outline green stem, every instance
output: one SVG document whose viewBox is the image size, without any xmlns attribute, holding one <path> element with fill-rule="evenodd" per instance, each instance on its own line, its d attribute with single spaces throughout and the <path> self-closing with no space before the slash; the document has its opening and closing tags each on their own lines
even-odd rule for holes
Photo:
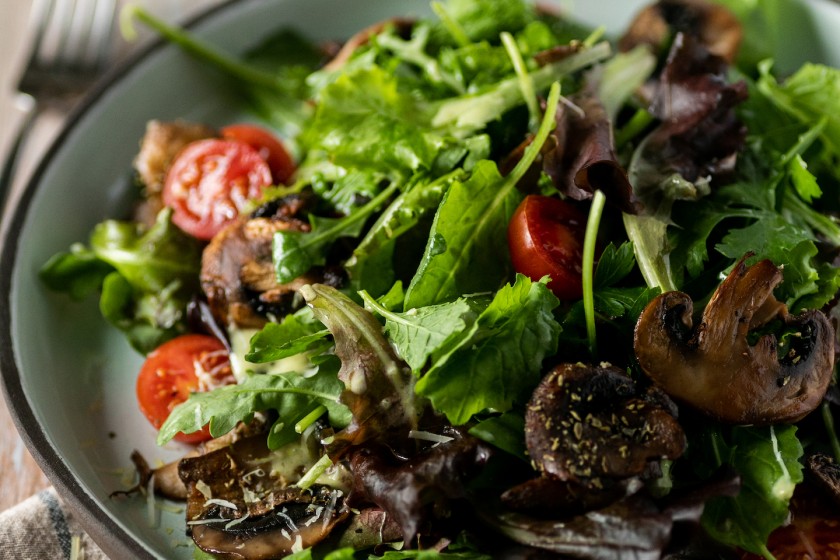
<svg viewBox="0 0 840 560">
<path fill-rule="evenodd" d="M 594 359 L 597 352 L 597 346 L 594 301 L 594 290 L 593 286 L 595 251 L 598 231 L 606 199 L 605 195 L 600 190 L 596 190 L 593 197 L 587 222 L 583 251 L 582 273 L 583 293 L 583 300 L 590 354 Z"/>
<path fill-rule="evenodd" d="M 776 560 L 776 558 L 769 550 L 764 543 L 760 545 L 761 554 L 765 560 Z"/>
<path fill-rule="evenodd" d="M 840 246 L 840 225 L 830 217 L 816 211 L 806 203 L 795 193 L 790 188 L 786 188 L 783 197 L 783 207 L 800 217 L 812 228 L 822 234 L 835 246 Z"/>
<path fill-rule="evenodd" d="M 333 464 L 328 455 L 323 455 L 303 476 L 297 483 L 295 486 L 305 490 L 314 484 L 323 473 Z"/>
<path fill-rule="evenodd" d="M 507 32 L 502 32 L 500 36 L 503 44 L 512 63 L 515 72 L 519 80 L 519 85 L 530 115 L 530 120 L 529 124 L 531 129 L 535 128 L 540 121 L 541 116 L 533 81 L 519 49 L 512 35 Z"/>
<path fill-rule="evenodd" d="M 670 272 L 670 265 L 667 250 L 667 223 L 654 216 L 646 216 L 623 213 L 622 217 L 628 237 L 633 244 L 638 266 L 648 287 L 657 288 L 664 292 L 677 290 L 677 287 Z"/>
<path fill-rule="evenodd" d="M 615 141 L 616 149 L 620 149 L 644 130 L 649 124 L 653 122 L 654 118 L 650 112 L 645 109 L 639 109 L 622 128 L 617 131 L 615 135 Z"/>
<path fill-rule="evenodd" d="M 136 4 L 128 4 L 122 10 L 120 16 L 120 29 L 127 40 L 131 40 L 137 35 L 134 29 L 132 19 L 138 20 L 171 42 L 177 45 L 190 54 L 206 61 L 212 64 L 233 77 L 260 87 L 281 90 L 281 85 L 274 74 L 262 71 L 244 63 L 239 59 L 218 50 L 209 44 L 199 40 L 180 29 L 167 24 Z"/>
<path fill-rule="evenodd" d="M 301 434 L 314 423 L 325 413 L 327 412 L 327 408 L 323 405 L 319 405 L 294 425 L 294 429 L 296 433 Z"/>
<path fill-rule="evenodd" d="M 394 181 L 386 188 L 362 207 L 344 218 L 330 227 L 311 234 L 305 234 L 303 240 L 300 244 L 301 248 L 305 249 L 321 243 L 323 239 L 329 239 L 336 235 L 338 232 L 349 229 L 354 225 L 360 221 L 365 221 L 372 214 L 398 190 L 401 185 L 398 181 Z"/>
<path fill-rule="evenodd" d="M 793 159 L 797 155 L 803 154 L 820 136 L 827 125 L 828 121 L 828 117 L 823 117 L 819 122 L 807 131 L 799 136 L 795 145 L 788 150 L 782 157 L 780 161 L 781 166 L 787 166 Z"/>
<path fill-rule="evenodd" d="M 559 82 L 554 82 L 551 86 L 548 97 L 546 107 L 546 111 L 543 117 L 542 122 L 530 145 L 527 146 L 522 157 L 508 176 L 509 184 L 515 185 L 526 173 L 536 159 L 549 135 L 556 127 L 555 117 L 558 103 L 560 98 L 560 91 L 561 87 Z"/>
<path fill-rule="evenodd" d="M 593 46 L 605 35 L 606 31 L 606 27 L 602 25 L 592 31 L 588 37 L 586 37 L 582 43 L 585 47 L 589 48 Z"/>
<path fill-rule="evenodd" d="M 431 5 L 432 10 L 453 38 L 459 47 L 466 47 L 471 45 L 471 41 L 463 28 L 446 10 L 442 3 L 438 1 L 433 1 Z"/>
</svg>

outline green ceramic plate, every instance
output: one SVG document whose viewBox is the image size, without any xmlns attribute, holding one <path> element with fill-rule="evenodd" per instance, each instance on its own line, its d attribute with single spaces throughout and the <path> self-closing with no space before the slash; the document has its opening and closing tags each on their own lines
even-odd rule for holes
<svg viewBox="0 0 840 560">
<path fill-rule="evenodd" d="M 65 499 L 73 506 L 90 534 L 112 558 L 192 558 L 190 542 L 184 535 L 183 513 L 161 511 L 159 522 L 152 524 L 143 501 L 110 499 L 108 494 L 122 487 L 121 478 L 130 470 L 129 453 L 138 448 L 150 461 L 175 459 L 184 451 L 175 445 L 163 449 L 156 447 L 154 431 L 136 408 L 133 384 L 142 359 L 128 347 L 121 335 L 103 323 L 94 300 L 76 304 L 45 290 L 37 278 L 38 268 L 55 252 L 66 249 L 73 241 L 86 239 L 93 226 L 104 218 L 123 215 L 128 207 L 131 163 L 147 120 L 184 118 L 219 125 L 242 118 L 219 76 L 168 45 L 157 45 L 119 70 L 76 112 L 42 161 L 13 215 L 3 247 L 0 310 L 0 355 L 4 388 L 9 407 L 30 450 Z M 232 52 L 242 52 L 282 26 L 292 26 L 314 39 L 344 38 L 366 25 L 391 15 L 428 14 L 427 0 L 251 0 L 230 3 L 199 18 L 190 25 L 194 33 Z M 806 58 L 840 66 L 840 8 L 832 2 L 815 0 L 803 6 L 780 0 L 786 29 L 771 30 L 785 47 L 779 54 L 780 66 L 788 69 Z M 587 22 L 605 25 L 610 32 L 620 30 L 643 2 L 623 0 L 581 0 L 558 3 Z"/>
</svg>

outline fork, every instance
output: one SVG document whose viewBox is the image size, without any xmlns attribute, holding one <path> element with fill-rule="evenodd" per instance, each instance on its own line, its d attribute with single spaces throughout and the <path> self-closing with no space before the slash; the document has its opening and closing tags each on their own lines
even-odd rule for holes
<svg viewBox="0 0 840 560">
<path fill-rule="evenodd" d="M 15 103 L 24 113 L 20 127 L 14 138 L 0 174 L 0 210 L 4 207 L 17 169 L 19 158 L 39 115 L 49 108 L 67 111 L 104 71 L 109 61 L 117 0 L 34 0 L 30 19 L 30 31 L 34 34 L 28 58 L 18 83 Z"/>
</svg>

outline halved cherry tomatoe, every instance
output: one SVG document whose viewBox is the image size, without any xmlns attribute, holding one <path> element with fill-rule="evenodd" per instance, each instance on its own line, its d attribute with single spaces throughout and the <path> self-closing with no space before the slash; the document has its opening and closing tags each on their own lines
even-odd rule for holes
<svg viewBox="0 0 840 560">
<path fill-rule="evenodd" d="M 539 195 L 528 195 L 514 212 L 508 227 L 508 243 L 513 266 L 516 271 L 536 281 L 547 275 L 552 279 L 548 286 L 557 297 L 563 300 L 574 300 L 582 297 L 582 255 L 587 217 L 574 206 L 557 198 Z"/>
<path fill-rule="evenodd" d="M 222 128 L 220 132 L 223 138 L 248 144 L 258 152 L 268 164 L 275 184 L 286 184 L 295 171 L 294 162 L 283 144 L 270 132 L 256 125 L 242 123 L 230 125 Z"/>
<path fill-rule="evenodd" d="M 137 378 L 136 389 L 140 410 L 156 429 L 160 428 L 175 406 L 187 400 L 190 393 L 208 390 L 216 386 L 231 384 L 236 382 L 231 370 L 228 349 L 216 338 L 208 335 L 196 334 L 187 334 L 175 338 L 163 344 L 148 355 Z M 190 434 L 180 433 L 174 437 L 181 442 L 194 443 L 210 439 L 209 429 L 206 425 L 203 430 Z"/>
<path fill-rule="evenodd" d="M 256 149 L 245 143 L 238 141 L 218 139 L 205 139 L 188 144 L 179 154 L 168 171 L 162 193 L 163 203 L 173 209 L 172 221 L 185 232 L 201 240 L 209 240 L 224 227 L 235 220 L 250 202 L 261 197 L 264 188 L 271 185 L 273 181 L 269 165 Z"/>
</svg>

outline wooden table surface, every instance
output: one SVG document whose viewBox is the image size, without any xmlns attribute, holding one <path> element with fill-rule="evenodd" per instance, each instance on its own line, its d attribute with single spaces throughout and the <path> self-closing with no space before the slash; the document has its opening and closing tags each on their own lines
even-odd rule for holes
<svg viewBox="0 0 840 560">
<path fill-rule="evenodd" d="M 30 33 L 29 14 L 34 0 L 0 0 L 0 51 L 3 55 L 3 60 L 0 64 L 0 162 L 4 161 L 13 136 L 20 123 L 22 114 L 16 104 L 14 95 L 16 82 L 28 53 L 29 43 L 27 39 Z M 0 478 L 3 482 L 0 492 L 0 512 L 50 485 L 48 481 L 26 448 L 14 425 L 5 398 L 0 398 Z M 48 146 L 61 127 L 65 114 L 53 111 L 40 116 L 26 146 L 6 210 L 14 206 L 18 195 L 41 155 Z M 140 1 L 156 13 L 171 21 L 180 21 L 194 13 L 222 0 L 146 0 Z M 127 45 L 116 33 L 114 38 L 113 57 L 116 63 L 136 47 L 151 39 L 147 33 L 137 44 Z"/>
</svg>

